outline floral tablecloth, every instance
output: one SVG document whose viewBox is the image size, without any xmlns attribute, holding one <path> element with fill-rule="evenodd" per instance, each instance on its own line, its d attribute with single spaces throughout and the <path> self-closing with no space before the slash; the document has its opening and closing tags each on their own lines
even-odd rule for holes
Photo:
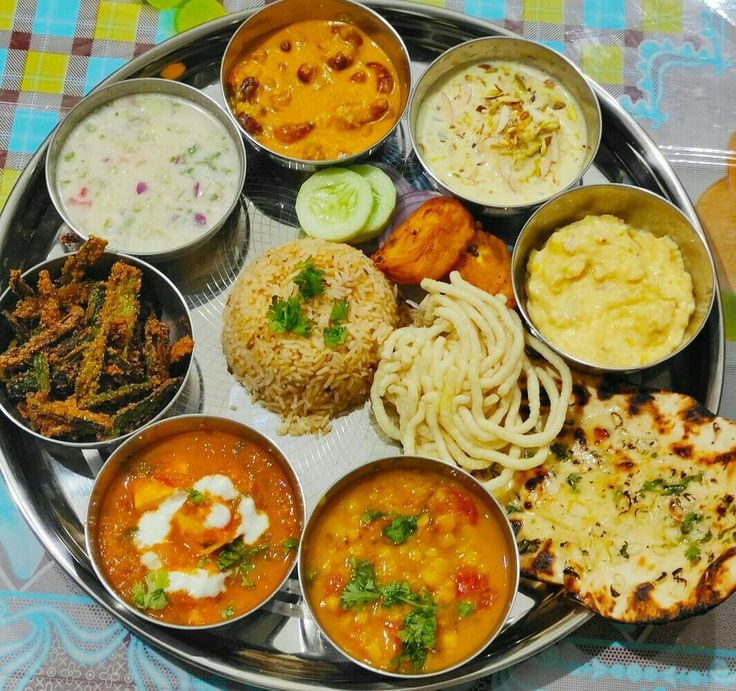
<svg viewBox="0 0 736 691">
<path fill-rule="evenodd" d="M 727 324 L 727 375 L 720 413 L 736 418 L 736 260 L 736 1 L 724 0 L 426 0 L 431 4 L 477 16 L 562 51 L 609 91 L 640 122 L 663 151 L 696 204 L 718 259 Z M 7 689 L 224 689 L 233 684 L 193 669 L 163 655 L 134 636 L 84 594 L 49 557 L 19 515 L 0 480 L 0 684 Z M 176 8 L 161 10 L 135 0 L 0 0 L 0 207 L 35 150 L 68 110 L 86 93 L 125 62 L 175 33 L 181 25 Z M 566 639 L 525 662 L 474 684 L 474 689 L 673 689 L 736 688 L 736 597 L 705 615 L 685 622 L 640 631 L 594 619 Z M 224 11 L 233 12 L 261 3 L 225 0 Z"/>
</svg>

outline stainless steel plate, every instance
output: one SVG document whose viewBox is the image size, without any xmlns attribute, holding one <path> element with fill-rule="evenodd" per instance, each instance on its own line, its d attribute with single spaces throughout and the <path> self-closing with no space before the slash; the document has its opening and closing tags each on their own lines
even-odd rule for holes
<svg viewBox="0 0 736 691">
<path fill-rule="evenodd" d="M 84 549 L 83 518 L 92 482 L 92 471 L 81 453 L 48 448 L 3 419 L 0 423 L 0 468 L 15 502 L 50 553 L 85 590 L 137 634 L 183 660 L 242 682 L 278 689 L 334 689 L 445 688 L 483 676 L 520 661 L 567 635 L 589 618 L 590 614 L 547 586 L 524 581 L 508 627 L 480 657 L 460 669 L 426 683 L 415 680 L 389 682 L 347 662 L 322 639 L 302 603 L 295 574 L 264 611 L 242 623 L 207 633 L 176 633 L 142 621 L 116 605 L 95 577 Z M 229 287 L 242 266 L 267 248 L 296 237 L 293 205 L 297 188 L 305 174 L 282 168 L 248 151 L 248 173 L 240 206 L 228 224 L 215 238 L 192 254 L 160 267 L 179 286 L 192 311 L 196 347 L 193 374 L 176 408 L 179 413 L 201 412 L 243 420 L 275 440 L 291 460 L 301 480 L 308 510 L 327 486 L 353 466 L 397 451 L 373 427 L 367 405 L 335 421 L 331 434 L 310 438 L 276 437 L 276 416 L 254 405 L 227 372 L 220 345 L 220 315 Z M 688 197 L 658 149 L 609 95 L 596 86 L 603 116 L 603 139 L 595 164 L 583 178 L 586 184 L 608 180 L 637 184 L 669 198 L 697 225 L 697 219 Z M 58 240 L 61 221 L 50 202 L 43 175 L 44 144 L 31 161 L 0 215 L 0 260 L 3 287 L 9 268 L 28 267 L 63 250 Z M 181 61 L 188 67 L 183 79 L 216 97 L 220 57 L 233 31 L 251 12 L 239 13 L 177 36 L 129 63 L 107 81 L 157 75 L 168 62 Z M 463 40 L 505 32 L 487 23 L 444 10 L 394 2 L 371 2 L 397 29 L 408 45 L 416 77 L 437 54 Z M 722 309 L 717 302 L 704 330 L 689 348 L 664 369 L 649 374 L 647 382 L 688 393 L 714 411 L 719 407 L 724 365 Z M 430 187 L 411 155 L 404 122 L 383 148 L 381 159 L 400 168 L 417 187 Z M 489 219 L 485 227 L 497 230 Z"/>
</svg>

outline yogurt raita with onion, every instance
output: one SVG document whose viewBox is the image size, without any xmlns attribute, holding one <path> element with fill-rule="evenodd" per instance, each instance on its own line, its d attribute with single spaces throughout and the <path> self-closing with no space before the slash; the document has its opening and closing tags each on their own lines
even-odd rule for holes
<svg viewBox="0 0 736 691">
<path fill-rule="evenodd" d="M 416 127 L 417 148 L 427 166 L 437 179 L 454 192 L 477 203 L 496 206 L 519 206 L 537 202 L 565 188 L 579 175 L 587 153 L 587 128 L 581 108 L 567 89 L 539 69 L 519 63 L 500 60 L 463 65 L 438 82 L 427 95 L 419 108 Z"/>
<path fill-rule="evenodd" d="M 56 183 L 64 209 L 74 228 L 86 235 L 94 234 L 108 239 L 111 249 L 147 254 L 168 251 L 193 242 L 222 220 L 239 192 L 241 165 L 238 149 L 223 124 L 191 101 L 165 94 L 145 93 L 117 98 L 94 111 L 73 129 L 61 149 L 57 166 Z"/>
</svg>

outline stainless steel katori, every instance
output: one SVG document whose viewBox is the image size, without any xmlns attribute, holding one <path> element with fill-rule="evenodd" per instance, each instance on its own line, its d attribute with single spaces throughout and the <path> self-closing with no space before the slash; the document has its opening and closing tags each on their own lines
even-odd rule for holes
<svg viewBox="0 0 736 691">
<path fill-rule="evenodd" d="M 198 414 L 176 416 L 150 424 L 117 447 L 103 465 L 93 484 L 86 513 L 85 528 L 85 543 L 94 571 L 109 594 L 118 604 L 129 612 L 153 624 L 183 631 L 198 631 L 230 626 L 251 615 L 270 600 L 289 577 L 288 571 L 272 591 L 256 606 L 231 618 L 208 624 L 194 625 L 175 624 L 151 616 L 134 606 L 115 589 L 106 576 L 103 553 L 100 544 L 99 531 L 101 507 L 110 484 L 135 456 L 145 452 L 167 438 L 183 433 L 217 431 L 228 433 L 252 443 L 270 454 L 289 479 L 293 488 L 300 522 L 303 529 L 306 520 L 305 509 L 300 481 L 283 452 L 270 440 L 251 427 L 226 418 Z"/>
<path fill-rule="evenodd" d="M 264 607 L 231 626 L 191 633 L 165 628 L 134 615 L 116 601 L 97 578 L 85 548 L 83 526 L 94 477 L 77 449 L 48 448 L 38 439 L 8 423 L 0 426 L 0 469 L 13 500 L 44 545 L 66 572 L 113 616 L 142 639 L 182 661 L 239 682 L 266 688 L 311 690 L 321 688 L 378 690 L 396 686 L 406 689 L 449 688 L 478 679 L 522 661 L 574 631 L 592 615 L 554 588 L 522 578 L 514 606 L 500 635 L 473 660 L 447 674 L 427 680 L 388 681 L 346 660 L 322 637 L 303 600 L 294 573 Z M 398 454 L 398 449 L 374 428 L 367 404 L 334 421 L 331 433 L 317 438 L 278 436 L 278 417 L 251 403 L 227 371 L 220 343 L 222 305 L 241 267 L 269 248 L 298 237 L 294 210 L 295 182 L 302 176 L 248 150 L 249 168 L 244 191 L 235 211 L 240 223 L 231 233 L 219 233 L 212 238 L 213 252 L 197 253 L 196 276 L 189 269 L 176 272 L 175 281 L 190 309 L 196 343 L 192 376 L 170 413 L 184 414 L 201 412 L 242 421 L 277 443 L 290 460 L 301 483 L 308 512 L 333 482 L 350 470 L 374 459 Z M 701 234 L 692 204 L 664 157 L 644 132 L 602 88 L 592 85 L 603 114 L 599 154 L 582 179 L 584 184 L 614 181 L 638 185 L 670 199 Z M 47 143 L 33 156 L 0 214 L 0 246 L 5 267 L 27 267 L 59 252 L 58 235 L 62 221 L 50 201 L 42 176 Z M 249 10 L 205 24 L 155 47 L 124 66 L 107 83 L 138 77 L 156 76 L 167 63 L 180 62 L 188 67 L 183 79 L 210 94 L 219 94 L 221 57 L 236 28 L 254 12 Z M 418 76 L 434 58 L 458 43 L 488 35 L 511 35 L 488 22 L 438 8 L 392 0 L 375 0 L 368 3 L 402 36 L 412 57 L 412 72 Z M 713 411 L 718 409 L 724 373 L 723 319 L 718 296 L 702 330 L 688 348 L 662 365 L 655 383 L 692 395 Z M 411 151 L 406 118 L 373 156 L 399 170 L 415 187 L 426 188 L 431 184 Z M 652 383 L 649 371 L 641 373 L 641 382 Z"/>
<path fill-rule="evenodd" d="M 86 238 L 90 235 L 105 235 L 104 228 L 81 228 L 70 218 L 65 206 L 57 173 L 59 159 L 64 145 L 70 134 L 98 109 L 116 100 L 127 96 L 143 94 L 160 94 L 185 100 L 212 117 L 224 128 L 237 153 L 239 168 L 234 174 L 238 181 L 234 188 L 236 192 L 229 201 L 229 205 L 221 217 L 208 220 L 201 235 L 166 249 L 150 251 L 130 251 L 132 248 L 110 242 L 110 249 L 138 256 L 150 262 L 160 263 L 188 254 L 204 245 L 224 226 L 239 203 L 239 192 L 243 186 L 246 174 L 246 156 L 242 139 L 236 126 L 223 110 L 213 100 L 198 89 L 184 83 L 158 78 L 138 78 L 108 84 L 95 90 L 79 102 L 66 116 L 54 132 L 47 149 L 45 171 L 50 197 L 59 214 L 70 228 L 82 238 Z M 117 184 L 114 173 L 110 173 L 109 185 Z M 147 203 L 156 204 L 160 196 L 156 195 Z M 160 127 L 165 128 L 168 123 L 162 122 Z"/>
<path fill-rule="evenodd" d="M 561 54 L 539 43 L 518 37 L 504 36 L 489 36 L 474 39 L 452 47 L 443 53 L 430 64 L 418 80 L 412 92 L 408 109 L 409 134 L 414 152 L 435 187 L 444 193 L 457 197 L 465 203 L 485 214 L 510 219 L 524 219 L 538 206 L 553 196 L 556 192 L 529 203 L 502 206 L 480 198 L 471 198 L 459 193 L 435 172 L 431 163 L 418 145 L 417 136 L 417 125 L 420 109 L 428 94 L 452 73 L 461 68 L 481 61 L 507 61 L 535 68 L 548 75 L 567 89 L 580 106 L 586 125 L 585 155 L 577 173 L 563 189 L 571 188 L 580 182 L 596 156 L 601 138 L 601 112 L 598 100 L 590 82 L 576 66 Z"/>
<path fill-rule="evenodd" d="M 184 336 L 192 337 L 193 331 L 190 315 L 184 298 L 179 290 L 162 272 L 138 258 L 107 251 L 86 272 L 86 277 L 96 280 L 107 280 L 113 264 L 120 261 L 140 269 L 142 279 L 141 296 L 159 308 L 158 317 L 169 327 L 170 343 Z M 139 428 L 168 414 L 185 388 L 193 366 L 193 357 L 188 355 L 181 374 L 181 382 L 165 405 L 153 416 L 143 424 L 119 436 L 99 441 L 74 441 L 47 437 L 32 429 L 27 421 L 18 411 L 16 402 L 11 400 L 4 385 L 0 386 L 0 409 L 16 426 L 44 443 L 79 450 L 96 450 L 107 454 L 128 437 L 136 433 Z M 54 281 L 61 273 L 62 268 L 69 255 L 46 260 L 22 273 L 22 278 L 32 289 L 36 287 L 40 273 L 46 271 Z M 0 312 L 11 311 L 20 298 L 8 287 L 0 297 Z M 11 329 L 7 319 L 1 318 L 0 323 L 0 352 L 4 352 L 10 343 Z M 94 464 L 100 461 L 91 456 L 87 459 Z"/>
<path fill-rule="evenodd" d="M 453 465 L 434 459 L 417 456 L 403 455 L 374 460 L 350 471 L 331 486 L 320 499 L 307 521 L 299 549 L 298 568 L 300 588 L 311 616 L 316 622 L 323 636 L 328 640 L 350 660 L 363 668 L 397 679 L 412 678 L 418 680 L 445 675 L 466 664 L 485 649 L 499 634 L 512 610 L 517 593 L 519 581 L 519 555 L 514 533 L 506 513 L 492 494 L 467 472 Z M 496 626 L 490 628 L 480 646 L 453 665 L 434 672 L 403 673 L 380 669 L 351 654 L 330 634 L 320 621 L 318 613 L 321 603 L 309 600 L 307 583 L 310 577 L 304 562 L 307 554 L 313 549 L 313 535 L 320 533 L 320 519 L 344 491 L 372 475 L 377 475 L 389 471 L 417 471 L 456 482 L 480 500 L 483 511 L 498 527 L 503 535 L 508 558 L 506 565 L 511 584 L 511 596 L 503 604 L 501 615 Z M 355 547 L 357 553 L 362 546 L 358 538 Z"/>
<path fill-rule="evenodd" d="M 713 259 L 704 239 L 695 226 L 675 205 L 660 196 L 642 188 L 618 184 L 599 184 L 584 186 L 561 193 L 544 204 L 531 216 L 522 229 L 515 244 L 512 256 L 512 284 L 519 309 L 528 325 L 537 337 L 577 368 L 588 371 L 621 375 L 659 367 L 666 361 L 683 352 L 693 341 L 705 325 L 715 300 L 717 282 Z M 695 307 L 680 344 L 669 354 L 638 366 L 604 367 L 565 352 L 544 336 L 531 318 L 527 308 L 527 266 L 531 250 L 539 250 L 557 229 L 582 219 L 589 215 L 597 216 L 611 214 L 638 230 L 645 230 L 657 237 L 667 237 L 673 240 L 680 249 L 685 269 L 692 276 Z"/>
<path fill-rule="evenodd" d="M 320 0 L 316 2 L 303 2 L 299 0 L 279 0 L 252 14 L 235 32 L 229 42 L 223 55 L 220 72 L 220 88 L 223 102 L 229 104 L 231 96 L 227 87 L 227 76 L 244 55 L 270 34 L 297 21 L 314 20 L 342 21 L 355 26 L 362 30 L 382 48 L 397 71 L 399 77 L 400 111 L 397 115 L 395 125 L 382 137 L 363 150 L 352 155 L 330 160 L 311 160 L 295 158 L 272 150 L 260 143 L 257 138 L 245 130 L 229 106 L 228 112 L 246 140 L 258 151 L 270 157 L 275 161 L 291 169 L 310 171 L 334 165 L 344 165 L 369 156 L 376 152 L 397 128 L 408 102 L 411 88 L 411 64 L 409 54 L 403 40 L 393 27 L 380 14 L 365 6 L 349 0 Z"/>
</svg>

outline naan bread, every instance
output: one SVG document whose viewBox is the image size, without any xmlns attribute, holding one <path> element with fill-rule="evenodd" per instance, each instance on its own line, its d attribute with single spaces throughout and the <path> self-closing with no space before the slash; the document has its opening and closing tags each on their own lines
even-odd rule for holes
<svg viewBox="0 0 736 691">
<path fill-rule="evenodd" d="M 690 397 L 672 392 L 615 389 L 592 377 L 574 386 L 575 402 L 570 408 L 566 425 L 543 466 L 515 474 L 511 492 L 503 499 L 520 545 L 522 573 L 545 582 L 562 585 L 574 598 L 605 617 L 631 623 L 664 622 L 703 611 L 725 600 L 736 586 L 736 423 L 713 415 Z"/>
</svg>

